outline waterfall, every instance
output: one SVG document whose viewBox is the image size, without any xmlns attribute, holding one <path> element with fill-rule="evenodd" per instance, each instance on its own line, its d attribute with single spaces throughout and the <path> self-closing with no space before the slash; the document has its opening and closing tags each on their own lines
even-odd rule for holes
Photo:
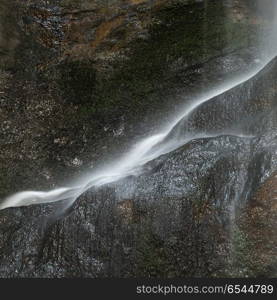
<svg viewBox="0 0 277 300">
<path fill-rule="evenodd" d="M 81 195 L 89 189 L 93 187 L 97 187 L 114 182 L 131 175 L 139 175 L 143 171 L 141 167 L 150 161 L 162 155 L 170 152 L 194 139 L 199 138 L 216 136 L 217 134 L 201 132 L 193 132 L 183 135 L 179 134 L 171 135 L 181 121 L 187 118 L 205 103 L 226 92 L 246 82 L 255 76 L 275 57 L 277 46 L 277 39 L 275 40 L 277 32 L 277 19 L 275 14 L 272 28 L 266 39 L 262 38 L 263 42 L 260 43 L 263 45 L 262 53 L 264 54 L 261 60 L 253 62 L 253 66 L 250 66 L 248 70 L 226 83 L 224 83 L 211 90 L 206 91 L 204 95 L 193 99 L 182 108 L 179 115 L 174 117 L 168 126 L 162 127 L 158 133 L 144 139 L 131 147 L 130 151 L 123 155 L 121 159 L 96 172 L 93 172 L 81 180 L 76 186 L 59 188 L 45 192 L 41 191 L 26 191 L 15 194 L 3 200 L 0 205 L 0 209 L 4 209 L 10 207 L 16 207 L 55 202 L 63 200 L 66 200 L 66 206 L 70 206 Z M 239 133 L 221 132 L 220 135 L 227 134 L 239 135 Z M 277 3 L 275 3 L 275 11 L 277 11 Z"/>
<path fill-rule="evenodd" d="M 267 22 L 265 22 L 264 26 L 259 34 L 260 54 L 262 55 L 263 59 L 267 59 L 275 55 L 276 55 L 277 47 L 277 1 L 275 0 L 264 0 L 262 1 L 258 1 L 258 9 L 265 20 L 270 20 Z"/>
</svg>

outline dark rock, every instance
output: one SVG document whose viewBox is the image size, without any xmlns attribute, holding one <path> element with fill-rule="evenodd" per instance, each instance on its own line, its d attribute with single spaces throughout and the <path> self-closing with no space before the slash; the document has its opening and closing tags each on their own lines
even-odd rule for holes
<svg viewBox="0 0 277 300">
<path fill-rule="evenodd" d="M 52 206 L 35 206 L 27 208 L 8 209 L 0 212 L 1 236 L 1 259 L 0 264 L 1 276 L 6 277 L 158 277 L 239 276 L 244 275 L 229 269 L 232 264 L 233 243 L 237 236 L 233 230 L 238 214 L 257 189 L 276 169 L 276 77 L 276 58 L 258 75 L 245 83 L 211 100 L 192 115 L 192 125 L 208 110 L 202 110 L 207 104 L 209 108 L 206 121 L 211 120 L 210 113 L 222 114 L 221 102 L 235 101 L 224 109 L 234 117 L 233 122 L 238 121 L 232 113 L 235 105 L 241 104 L 245 114 L 249 114 L 248 103 L 257 103 L 250 112 L 251 120 L 259 122 L 260 126 L 250 123 L 252 137 L 240 137 L 228 134 L 195 139 L 174 151 L 164 155 L 147 164 L 141 175 L 126 178 L 116 183 L 90 190 L 78 199 L 71 210 L 62 215 L 51 218 L 51 211 L 59 211 L 59 203 Z M 217 123 L 212 123 L 217 128 Z"/>
</svg>

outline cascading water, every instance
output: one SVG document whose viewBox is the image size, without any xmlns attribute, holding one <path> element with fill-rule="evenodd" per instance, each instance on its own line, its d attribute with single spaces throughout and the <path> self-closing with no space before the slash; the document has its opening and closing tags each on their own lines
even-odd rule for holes
<svg viewBox="0 0 277 300">
<path fill-rule="evenodd" d="M 266 60 L 267 59 L 271 57 L 276 55 L 277 43 L 277 38 L 276 40 L 277 32 L 277 18 L 276 14 L 277 10 L 277 1 L 267 0 L 265 1 L 258 1 L 258 10 L 265 21 L 264 22 L 266 23 L 259 35 L 260 53 L 261 57 Z"/>
<path fill-rule="evenodd" d="M 142 173 L 141 167 L 148 162 L 164 154 L 172 151 L 194 139 L 227 134 L 239 136 L 251 137 L 251 133 L 247 132 L 242 132 L 229 127 L 223 128 L 217 132 L 206 130 L 188 130 L 184 132 L 179 128 L 183 127 L 183 123 L 188 121 L 192 115 L 196 112 L 206 103 L 213 100 L 216 97 L 246 82 L 259 73 L 276 55 L 277 43 L 275 39 L 277 32 L 277 19 L 275 14 L 272 28 L 267 35 L 266 44 L 264 38 L 262 43 L 267 45 L 263 49 L 261 59 L 252 63 L 248 70 L 235 78 L 219 86 L 215 89 L 206 91 L 205 95 L 194 99 L 182 109 L 180 114 L 174 118 L 169 126 L 161 129 L 159 133 L 149 137 L 134 145 L 128 153 L 124 155 L 120 161 L 112 164 L 108 167 L 91 174 L 79 182 L 77 186 L 55 189 L 47 192 L 35 191 L 26 191 L 18 193 L 7 198 L 0 204 L 0 209 L 4 209 L 10 207 L 26 206 L 36 204 L 48 203 L 66 200 L 66 206 L 70 206 L 77 198 L 90 188 L 100 186 L 117 181 L 130 175 L 137 175 Z"/>
</svg>

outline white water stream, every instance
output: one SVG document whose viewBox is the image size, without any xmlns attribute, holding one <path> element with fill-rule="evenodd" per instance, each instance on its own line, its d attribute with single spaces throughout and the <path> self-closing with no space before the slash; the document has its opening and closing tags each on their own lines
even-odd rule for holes
<svg viewBox="0 0 277 300">
<path fill-rule="evenodd" d="M 130 151 L 125 154 L 119 161 L 113 163 L 99 171 L 93 172 L 85 178 L 84 178 L 75 186 L 54 189 L 46 192 L 38 191 L 26 191 L 17 193 L 5 199 L 0 204 L 0 209 L 4 209 L 9 207 L 30 206 L 28 205 L 48 203 L 66 200 L 67 206 L 69 206 L 81 195 L 90 188 L 95 187 L 114 182 L 127 176 L 140 174 L 140 167 L 146 163 L 158 157 L 175 149 L 196 138 L 206 137 L 207 136 L 191 135 L 183 138 L 169 139 L 169 142 L 161 143 L 181 119 L 188 116 L 204 103 L 225 92 L 245 82 L 255 76 L 274 58 L 277 47 L 276 37 L 277 32 L 276 19 L 273 27 L 266 40 L 268 41 L 267 51 L 263 52 L 263 57 L 259 62 L 253 63 L 251 70 L 238 76 L 234 79 L 217 87 L 217 88 L 206 92 L 205 96 L 202 96 L 194 99 L 182 109 L 181 113 L 173 119 L 169 126 L 162 128 L 158 134 L 147 137 L 130 148 Z"/>
</svg>

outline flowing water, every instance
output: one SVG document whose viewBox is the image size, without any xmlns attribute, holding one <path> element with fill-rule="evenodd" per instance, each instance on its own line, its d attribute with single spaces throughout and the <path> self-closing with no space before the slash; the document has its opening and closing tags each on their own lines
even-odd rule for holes
<svg viewBox="0 0 277 300">
<path fill-rule="evenodd" d="M 180 114 L 173 119 L 169 126 L 162 127 L 158 133 L 144 139 L 133 146 L 119 161 L 115 162 L 104 168 L 90 174 L 81 180 L 76 185 L 52 190 L 44 192 L 40 191 L 24 191 L 11 196 L 3 200 L 0 205 L 0 209 L 4 209 L 9 207 L 30 206 L 28 205 L 48 203 L 66 200 L 66 207 L 70 206 L 77 198 L 90 188 L 100 186 L 117 181 L 130 175 L 138 175 L 143 172 L 141 167 L 150 161 L 162 155 L 170 152 L 194 139 L 206 137 L 212 137 L 220 135 L 233 135 L 248 138 L 252 137 L 252 132 L 243 131 L 239 128 L 233 128 L 226 126 L 218 130 L 198 130 L 191 127 L 189 121 L 191 116 L 204 107 L 202 106 L 228 91 L 250 80 L 260 72 L 276 55 L 277 43 L 276 35 L 277 33 L 277 17 L 275 12 L 273 21 L 270 22 L 271 26 L 266 32 L 261 32 L 261 59 L 254 62 L 247 71 L 243 72 L 238 76 L 212 90 L 207 89 L 204 96 L 200 96 L 193 99 L 182 108 Z M 273 11 L 277 12 L 277 2 Z M 262 12 L 265 6 L 260 6 Z M 227 100 L 232 102 L 232 99 Z"/>
</svg>

